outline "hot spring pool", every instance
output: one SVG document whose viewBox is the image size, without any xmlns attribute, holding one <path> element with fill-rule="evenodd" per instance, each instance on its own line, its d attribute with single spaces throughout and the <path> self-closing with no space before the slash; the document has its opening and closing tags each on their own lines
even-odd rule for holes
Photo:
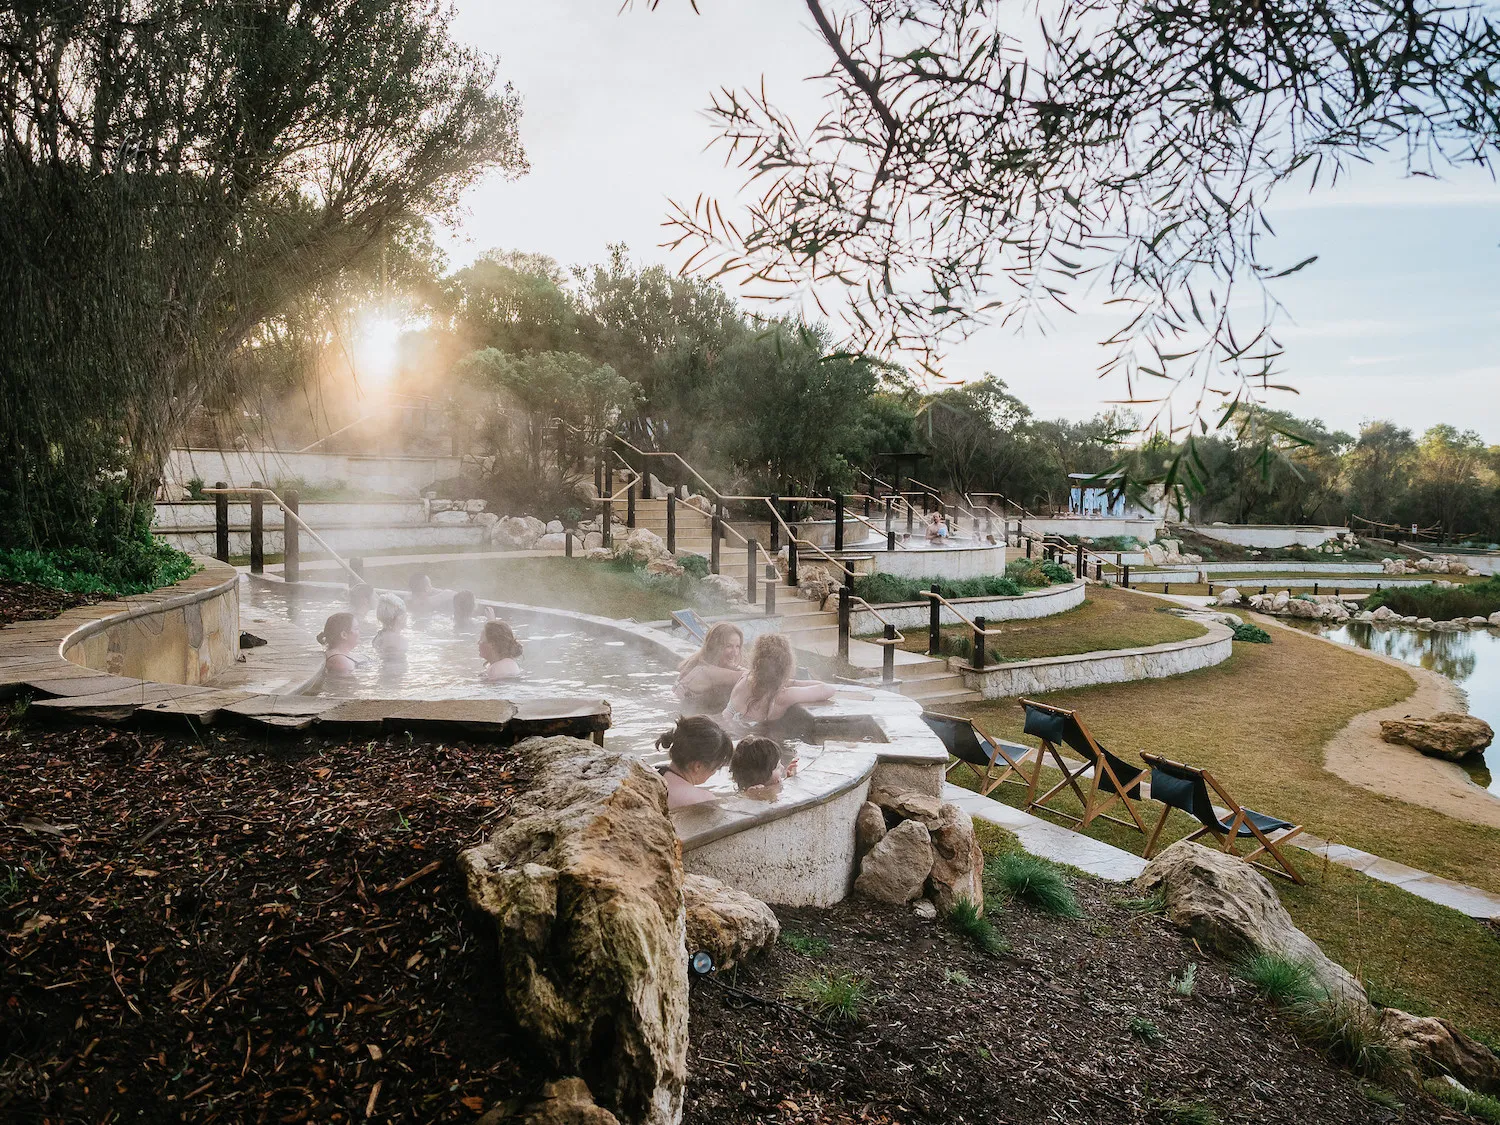
<svg viewBox="0 0 1500 1125">
<path fill-rule="evenodd" d="M 404 662 L 382 660 L 370 647 L 378 626 L 371 615 L 361 622 L 361 643 L 355 655 L 364 662 L 354 673 L 327 677 L 319 693 L 326 696 L 435 699 L 500 698 L 518 702 L 560 696 L 607 699 L 612 707 L 612 726 L 606 737 L 610 746 L 639 753 L 649 752 L 656 737 L 671 726 L 678 712 L 676 660 L 646 644 L 586 631 L 561 617 L 539 610 L 507 617 L 524 649 L 520 662 L 527 675 L 517 679 L 491 683 L 478 678 L 485 665 L 477 653 L 477 630 L 456 633 L 451 615 L 413 616 L 406 633 L 410 645 Z M 346 601 L 332 593 L 292 590 L 251 582 L 247 591 L 251 606 L 285 618 L 316 636 L 328 615 L 348 609 Z"/>
</svg>

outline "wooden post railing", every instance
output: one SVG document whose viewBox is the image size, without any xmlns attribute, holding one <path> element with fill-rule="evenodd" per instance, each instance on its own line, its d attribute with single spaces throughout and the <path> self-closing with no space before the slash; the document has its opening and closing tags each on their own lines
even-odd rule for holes
<svg viewBox="0 0 1500 1125">
<path fill-rule="evenodd" d="M 214 497 L 216 542 L 215 556 L 219 561 L 228 563 L 229 558 L 229 501 L 227 493 L 223 491 L 228 488 L 227 482 L 219 481 L 214 485 L 217 491 Z"/>
<path fill-rule="evenodd" d="M 931 597 L 930 602 L 928 656 L 940 656 L 941 605 L 938 597 Z M 931 593 L 935 595 L 940 594 L 940 589 L 937 583 L 931 583 L 930 588 Z"/>
<path fill-rule="evenodd" d="M 286 582 L 296 582 L 300 580 L 300 553 L 299 530 L 296 519 L 283 517 L 283 577 Z M 293 517 L 299 514 L 299 494 L 297 490 L 288 490 L 283 498 L 285 514 Z"/>
<path fill-rule="evenodd" d="M 891 684 L 894 680 L 894 652 L 896 645 L 896 630 L 894 625 L 887 623 L 884 627 L 884 637 L 885 643 L 882 654 L 882 684 Z"/>
<path fill-rule="evenodd" d="M 666 543 L 668 554 L 676 555 L 677 525 L 677 496 L 675 491 L 668 493 L 666 499 Z"/>
<path fill-rule="evenodd" d="M 264 509 L 263 494 L 259 491 L 265 487 L 258 481 L 252 481 L 251 488 L 255 490 L 251 494 L 250 539 L 250 571 L 256 575 L 264 572 Z"/>
</svg>

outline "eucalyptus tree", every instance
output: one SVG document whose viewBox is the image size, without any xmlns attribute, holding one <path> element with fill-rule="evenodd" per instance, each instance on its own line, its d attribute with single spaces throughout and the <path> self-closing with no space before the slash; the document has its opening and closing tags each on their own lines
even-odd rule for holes
<svg viewBox="0 0 1500 1125">
<path fill-rule="evenodd" d="M 674 208 L 675 241 L 691 268 L 775 293 L 793 288 L 845 296 L 854 343 L 871 351 L 910 350 L 930 364 L 941 343 L 984 322 L 1044 323 L 1088 300 L 1120 314 L 1104 370 L 1124 380 L 1130 400 L 1158 405 L 1148 422 L 1178 433 L 1224 424 L 1275 384 L 1282 349 L 1270 328 L 1276 305 L 1267 283 L 1312 263 L 1268 260 L 1266 207 L 1276 191 L 1333 181 L 1355 163 L 1392 149 L 1413 173 L 1432 174 L 1459 163 L 1489 163 L 1500 123 L 1500 43 L 1486 3 L 1459 0 L 804 0 L 811 24 L 828 47 L 827 108 L 816 121 L 798 121 L 757 90 L 723 90 L 709 109 L 727 158 L 745 168 L 751 204 L 737 212 L 709 198 Z M 1167 483 L 1202 482 L 1190 440 L 1164 472 Z"/>
<path fill-rule="evenodd" d="M 450 35 L 451 11 L 426 0 L 23 0 L 0 7 L 0 306 L 7 312 L 7 343 L 0 351 L 0 501 L 10 538 L 43 546 L 107 540 L 137 518 L 185 417 L 268 322 L 339 271 L 371 259 L 394 233 L 455 206 L 462 189 L 484 171 L 520 174 L 527 167 L 518 132 L 520 98 L 497 78 L 497 60 L 459 45 Z"/>
</svg>

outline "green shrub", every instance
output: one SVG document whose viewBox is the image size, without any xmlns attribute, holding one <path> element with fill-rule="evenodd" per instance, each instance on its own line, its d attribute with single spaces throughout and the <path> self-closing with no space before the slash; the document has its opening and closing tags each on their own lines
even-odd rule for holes
<svg viewBox="0 0 1500 1125">
<path fill-rule="evenodd" d="M 1163 1036 L 1157 1024 L 1150 1020 L 1139 1016 L 1130 1018 L 1128 1029 L 1131 1035 L 1145 1043 L 1152 1044 L 1160 1041 Z"/>
<path fill-rule="evenodd" d="M 1007 577 L 997 576 L 983 576 L 970 579 L 954 580 L 927 577 L 911 578 L 882 573 L 874 573 L 856 579 L 854 593 L 873 605 L 927 600 L 923 596 L 936 582 L 942 595 L 950 599 L 978 597 L 994 597 L 1017 596 L 1024 592 L 1018 584 Z"/>
<path fill-rule="evenodd" d="M 1402 1060 L 1398 1051 L 1382 1033 L 1378 1015 L 1369 1006 L 1327 998 L 1295 1008 L 1297 1023 L 1303 1032 L 1336 1061 L 1367 1077 L 1378 1079 L 1391 1076 L 1399 1071 Z"/>
<path fill-rule="evenodd" d="M 945 657 L 952 657 L 971 662 L 973 651 L 973 641 L 972 634 L 965 632 L 958 634 L 944 634 L 940 636 L 939 646 L 940 654 Z M 994 648 L 986 646 L 986 663 L 991 664 L 1003 661 L 1003 656 Z"/>
<path fill-rule="evenodd" d="M 1176 994 L 1183 997 L 1188 997 L 1193 994 L 1196 986 L 1196 980 L 1197 962 L 1189 962 L 1180 977 L 1176 975 L 1169 979 L 1169 985 Z"/>
<path fill-rule="evenodd" d="M 959 898 L 946 916 L 947 923 L 956 932 L 968 938 L 983 952 L 992 957 L 999 956 L 1010 950 L 1009 943 L 1002 937 L 973 901 L 967 898 Z"/>
<path fill-rule="evenodd" d="M 1500 577 L 1492 577 L 1482 581 L 1455 587 L 1439 587 L 1432 585 L 1413 587 L 1396 587 L 1375 591 L 1365 599 L 1365 608 L 1373 610 L 1383 605 L 1403 616 L 1429 617 L 1435 620 L 1447 620 L 1460 617 L 1486 616 L 1500 610 Z"/>
<path fill-rule="evenodd" d="M 1272 639 L 1270 634 L 1259 626 L 1249 622 L 1241 622 L 1231 627 L 1234 640 L 1250 643 L 1271 643 Z"/>
<path fill-rule="evenodd" d="M 1427 1081 L 1424 1086 L 1428 1093 L 1452 1108 L 1491 1125 L 1500 1125 L 1500 1099 L 1484 1094 L 1474 1092 L 1440 1078 Z"/>
<path fill-rule="evenodd" d="M 819 957 L 830 951 L 830 944 L 824 939 L 788 931 L 783 931 L 780 936 L 780 942 L 800 955 L 811 957 Z"/>
<path fill-rule="evenodd" d="M 787 988 L 786 996 L 808 1003 L 819 1016 L 839 1022 L 852 1022 L 857 1019 L 869 996 L 869 982 L 848 970 L 813 974 L 795 979 Z"/>
<path fill-rule="evenodd" d="M 692 553 L 677 555 L 677 561 L 683 568 L 689 576 L 695 579 L 702 579 L 710 573 L 710 562 L 704 556 Z"/>
<path fill-rule="evenodd" d="M 1073 582 L 1074 574 L 1070 568 L 1055 562 L 1045 561 L 1041 563 L 1041 573 L 1053 584 Z"/>
<path fill-rule="evenodd" d="M 195 476 L 188 481 L 187 485 L 189 493 L 189 498 L 193 500 L 203 500 L 208 499 L 203 490 L 205 485 L 204 479 Z"/>
<path fill-rule="evenodd" d="M 120 596 L 142 593 L 181 581 L 199 569 L 189 556 L 149 536 L 121 539 L 106 553 L 86 546 L 44 551 L 24 550 L 0 550 L 0 580 L 30 583 L 75 593 Z"/>
<path fill-rule="evenodd" d="M 1069 918 L 1082 917 L 1082 911 L 1060 869 L 1048 860 L 1022 852 L 1010 852 L 986 861 L 985 868 L 986 891 L 996 890 L 1054 916 Z"/>
<path fill-rule="evenodd" d="M 1175 1125 L 1221 1125 L 1221 1119 L 1216 1111 L 1204 1103 L 1169 1100 L 1160 1103 L 1157 1107 L 1157 1115 L 1159 1120 Z"/>
<path fill-rule="evenodd" d="M 1093 550 L 1101 552 L 1130 552 L 1138 550 L 1141 545 L 1139 540 L 1132 536 L 1106 536 L 1092 539 L 1086 541 Z"/>
<path fill-rule="evenodd" d="M 1314 1003 L 1326 995 L 1316 982 L 1311 967 L 1307 962 L 1274 954 L 1261 953 L 1249 958 L 1240 968 L 1240 975 L 1256 987 L 1259 992 L 1273 1003 L 1285 1006 L 1294 1006 Z"/>
<path fill-rule="evenodd" d="M 1006 577 L 1022 587 L 1040 588 L 1051 585 L 1052 581 L 1044 570 L 1042 560 L 1023 558 L 1013 559 L 1006 567 Z"/>
</svg>

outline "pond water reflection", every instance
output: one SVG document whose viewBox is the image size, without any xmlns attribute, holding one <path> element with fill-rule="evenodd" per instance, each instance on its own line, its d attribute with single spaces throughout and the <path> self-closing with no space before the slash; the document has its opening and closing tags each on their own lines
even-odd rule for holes
<svg viewBox="0 0 1500 1125">
<path fill-rule="evenodd" d="M 1455 631 L 1428 631 L 1350 621 L 1339 626 L 1298 621 L 1290 625 L 1397 659 L 1449 677 L 1467 693 L 1470 712 L 1500 730 L 1500 631 L 1490 628 Z M 1500 794 L 1500 742 L 1485 750 L 1484 765 L 1470 770 L 1476 782 Z"/>
</svg>

